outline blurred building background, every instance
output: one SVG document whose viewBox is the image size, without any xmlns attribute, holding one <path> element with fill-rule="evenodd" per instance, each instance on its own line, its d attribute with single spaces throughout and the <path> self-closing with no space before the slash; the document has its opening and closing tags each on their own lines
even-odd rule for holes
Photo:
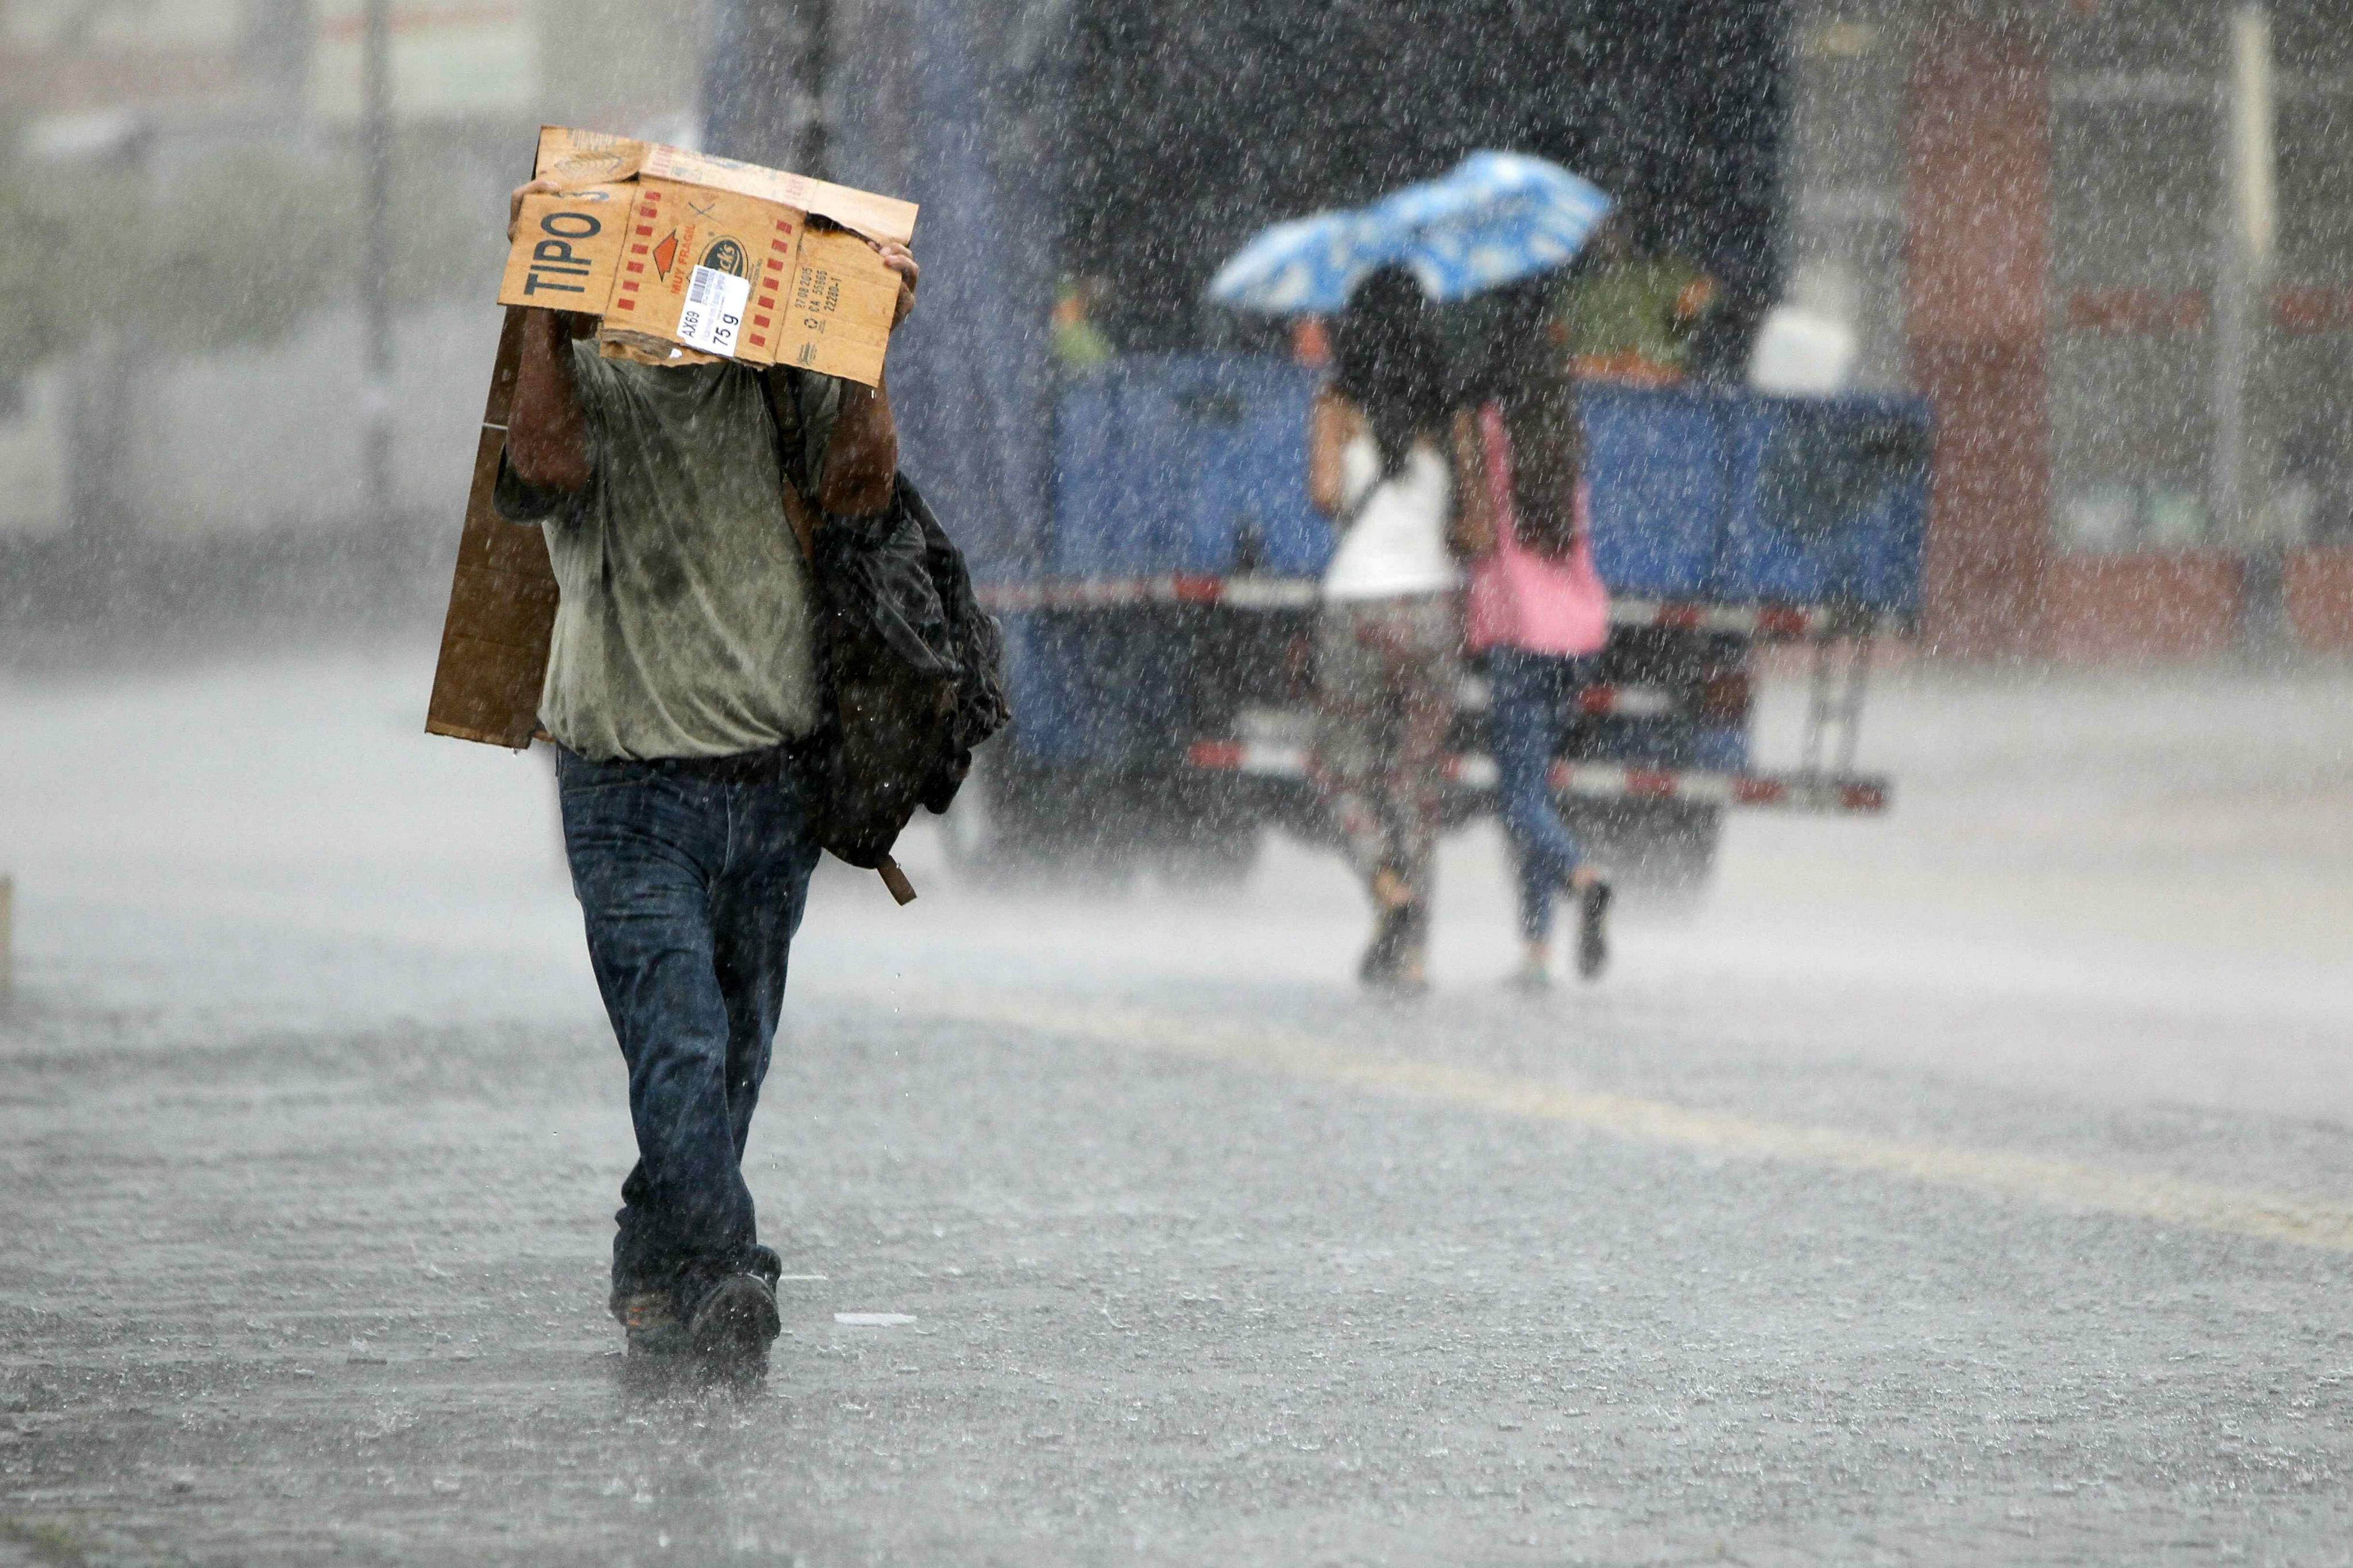
<svg viewBox="0 0 2353 1568">
<path fill-rule="evenodd" d="M 2245 636 L 2322 650 L 2353 647 L 2353 7 L 2333 0 L 2249 5 L 2206 0 L 2057 0 L 2024 5 L 1931 0 L 1801 0 L 1796 32 L 1789 290 L 1855 325 L 1863 376 L 1926 392 L 1941 419 L 1937 505 L 1930 560 L 1930 627 L 1950 651 L 2084 658 L 2209 654 Z"/>
<path fill-rule="evenodd" d="M 555 113 L 668 137 L 691 132 L 698 59 L 691 16 L 609 0 L 389 0 L 391 254 L 371 258 L 364 218 L 363 0 L 7 0 L 0 5 L 0 132 L 15 148 L 0 185 L 14 239 L 0 238 L 9 352 L 0 364 L 0 528 L 22 535 L 132 534 L 174 538 L 275 531 L 352 530 L 370 515 L 363 449 L 369 416 L 360 286 L 380 259 L 392 298 L 391 510 L 445 513 L 462 491 L 491 336 L 504 191 L 526 174 L 533 128 Z"/>
<path fill-rule="evenodd" d="M 1786 300 L 1852 333 L 1861 384 L 1920 388 L 1936 402 L 1941 429 L 1928 633 L 1938 650 L 1967 656 L 2139 657 L 2211 654 L 2254 632 L 2314 650 L 2353 648 L 2353 394 L 2344 357 L 2353 317 L 2353 0 L 1789 0 L 1779 268 Z M 363 584 L 430 605 L 462 496 L 491 339 L 501 206 L 543 120 L 694 142 L 702 126 L 701 77 L 719 21 L 770 0 L 386 0 L 391 243 L 378 255 L 366 243 L 365 0 L 0 0 L 0 546 L 19 606 L 95 559 L 109 594 L 134 593 L 121 563 L 159 561 L 199 589 L 215 562 L 248 577 L 276 559 L 382 558 Z M 372 394 L 364 283 L 375 276 L 389 293 L 391 381 Z M 371 493 L 369 441 L 382 428 L 389 493 Z"/>
</svg>

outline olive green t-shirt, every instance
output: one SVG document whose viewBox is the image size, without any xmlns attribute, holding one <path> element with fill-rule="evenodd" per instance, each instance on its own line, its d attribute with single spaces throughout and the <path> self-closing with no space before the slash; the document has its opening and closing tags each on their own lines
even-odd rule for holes
<svg viewBox="0 0 2353 1568">
<path fill-rule="evenodd" d="M 535 490 L 502 463 L 495 500 L 507 519 L 542 524 L 561 595 L 539 710 L 540 724 L 564 746 L 596 760 L 722 756 L 759 750 L 807 735 L 818 720 L 810 574 L 783 507 L 776 426 L 754 369 L 736 364 L 656 367 L 603 357 L 585 340 L 569 345 L 591 452 L 591 479 L 576 496 Z M 792 393 L 781 411 L 799 426 L 793 454 L 798 491 L 815 494 L 839 402 L 839 383 L 810 373 L 786 372 Z"/>
</svg>

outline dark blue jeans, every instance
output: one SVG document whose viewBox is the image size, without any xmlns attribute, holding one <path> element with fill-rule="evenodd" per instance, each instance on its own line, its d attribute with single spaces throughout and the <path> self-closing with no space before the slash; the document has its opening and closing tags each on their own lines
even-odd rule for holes
<svg viewBox="0 0 2353 1568">
<path fill-rule="evenodd" d="M 1490 752 L 1498 770 L 1497 804 L 1514 852 L 1520 888 L 1520 920 L 1523 935 L 1531 942 L 1547 939 L 1551 929 L 1554 899 L 1583 859 L 1583 850 L 1556 809 L 1549 784 L 1549 770 L 1561 735 L 1572 717 L 1575 697 L 1587 680 L 1587 660 L 1496 647 L 1485 656 L 1490 695 L 1488 721 Z"/>
<path fill-rule="evenodd" d="M 682 1286 L 749 1267 L 757 1237 L 754 1205 L 740 1167 L 785 994 L 789 943 L 799 924 L 818 849 L 807 821 L 800 782 L 788 768 L 780 781 L 725 783 L 658 763 L 597 763 L 559 751 L 558 781 L 566 850 L 596 977 L 628 1070 L 628 1097 L 639 1158 L 623 1185 L 612 1267 L 614 1296 Z"/>
</svg>

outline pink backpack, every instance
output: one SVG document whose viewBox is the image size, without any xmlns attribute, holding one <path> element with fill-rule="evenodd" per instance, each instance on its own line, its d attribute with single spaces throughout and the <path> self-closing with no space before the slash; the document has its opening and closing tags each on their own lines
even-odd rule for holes
<svg viewBox="0 0 2353 1568">
<path fill-rule="evenodd" d="M 1599 652 L 1608 639 L 1609 595 L 1593 564 L 1588 541 L 1589 502 L 1588 488 L 1580 479 L 1576 497 L 1577 543 L 1566 560 L 1539 554 L 1520 546 L 1514 502 L 1512 446 L 1499 408 L 1492 403 L 1481 406 L 1477 417 L 1496 533 L 1495 549 L 1471 563 L 1465 611 L 1467 647 L 1474 653 L 1499 647 L 1562 657 L 1579 657 Z"/>
</svg>

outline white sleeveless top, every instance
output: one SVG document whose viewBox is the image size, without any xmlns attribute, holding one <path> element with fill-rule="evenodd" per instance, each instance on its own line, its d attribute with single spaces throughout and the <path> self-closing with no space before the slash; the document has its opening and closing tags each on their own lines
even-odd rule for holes
<svg viewBox="0 0 2353 1568">
<path fill-rule="evenodd" d="M 1383 480 L 1377 447 L 1369 434 L 1358 434 L 1343 451 L 1343 518 L 1354 514 L 1325 572 L 1321 589 L 1324 600 L 1359 600 L 1452 592 L 1460 584 L 1460 572 L 1449 551 L 1446 535 L 1452 500 L 1451 467 L 1429 440 L 1417 442 L 1399 474 Z"/>
</svg>

